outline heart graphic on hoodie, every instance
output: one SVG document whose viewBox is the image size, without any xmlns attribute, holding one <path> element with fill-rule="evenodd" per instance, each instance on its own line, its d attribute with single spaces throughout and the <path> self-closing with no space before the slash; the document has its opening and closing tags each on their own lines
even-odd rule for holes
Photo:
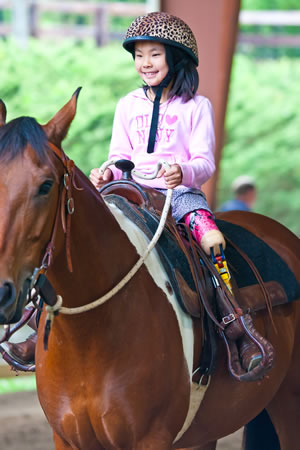
<svg viewBox="0 0 300 450">
<path fill-rule="evenodd" d="M 168 125 L 171 125 L 176 122 L 178 118 L 177 115 L 172 116 L 168 115 L 166 117 L 166 121 Z"/>
</svg>

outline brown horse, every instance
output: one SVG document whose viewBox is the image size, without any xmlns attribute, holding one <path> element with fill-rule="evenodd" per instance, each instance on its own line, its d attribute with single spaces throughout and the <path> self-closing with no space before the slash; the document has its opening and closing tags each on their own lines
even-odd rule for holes
<svg viewBox="0 0 300 450">
<path fill-rule="evenodd" d="M 141 449 L 168 450 L 176 448 L 214 449 L 216 440 L 237 430 L 266 408 L 276 429 L 283 450 L 299 449 L 300 397 L 300 302 L 295 302 L 274 308 L 273 317 L 276 329 L 270 325 L 270 317 L 265 311 L 256 315 L 255 326 L 274 346 L 276 353 L 276 365 L 261 382 L 239 383 L 229 376 L 222 341 L 216 372 L 207 386 L 199 386 L 191 381 L 201 346 L 201 328 L 194 335 L 192 319 L 179 308 L 167 276 L 154 249 L 137 272 L 120 291 L 96 308 L 76 314 L 64 314 L 63 308 L 53 321 L 47 350 L 44 349 L 43 340 L 47 311 L 43 308 L 39 329 L 36 353 L 36 375 L 39 401 L 53 430 L 55 449 Z M 1 102 L 0 109 L 0 323 L 14 323 L 21 317 L 27 298 L 28 282 L 37 266 L 42 273 L 47 270 L 47 277 L 66 308 L 83 307 L 102 297 L 119 283 L 135 264 L 148 242 L 117 208 L 109 207 L 80 170 L 74 166 L 61 149 L 61 144 L 75 115 L 78 90 L 69 101 L 46 125 L 41 126 L 32 118 L 22 117 L 5 124 L 6 108 Z M 222 219 L 241 225 L 266 241 L 284 260 L 300 280 L 300 246 L 298 238 L 278 223 L 260 215 L 235 212 L 223 214 Z"/>
</svg>

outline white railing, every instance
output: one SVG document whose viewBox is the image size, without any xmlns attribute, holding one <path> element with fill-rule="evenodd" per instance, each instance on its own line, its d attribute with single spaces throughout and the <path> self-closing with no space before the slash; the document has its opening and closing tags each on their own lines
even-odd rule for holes
<svg viewBox="0 0 300 450">
<path fill-rule="evenodd" d="M 246 25 L 267 26 L 278 27 L 289 26 L 293 27 L 297 26 L 300 27 L 300 10 L 271 10 L 265 11 L 261 10 L 253 11 L 245 11 L 240 11 L 239 20 L 240 25 Z M 255 46 L 278 47 L 288 47 L 295 48 L 300 47 L 300 34 L 279 33 L 274 30 L 268 33 L 250 32 L 240 32 L 238 38 L 238 42 L 242 44 L 249 44 Z"/>
<path fill-rule="evenodd" d="M 262 10 L 252 11 L 242 10 L 239 15 L 239 20 L 240 24 L 245 25 L 263 25 L 286 26 L 300 26 L 300 9 L 298 10 L 270 10 L 266 11 Z"/>
</svg>

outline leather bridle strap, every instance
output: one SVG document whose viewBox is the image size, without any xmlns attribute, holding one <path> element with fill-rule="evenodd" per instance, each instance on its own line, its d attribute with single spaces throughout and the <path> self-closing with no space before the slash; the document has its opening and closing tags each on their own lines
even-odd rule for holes
<svg viewBox="0 0 300 450">
<path fill-rule="evenodd" d="M 68 268 L 71 273 L 73 269 L 71 257 L 70 242 L 71 216 L 74 212 L 74 200 L 72 196 L 72 188 L 74 185 L 74 173 L 75 167 L 74 162 L 67 157 L 63 150 L 55 146 L 53 143 L 49 142 L 49 146 L 61 162 L 65 170 L 63 177 L 63 184 L 61 181 L 60 188 L 58 206 L 58 210 L 52 235 L 49 245 L 51 242 L 53 247 L 54 241 L 56 233 L 58 221 L 59 210 L 60 208 L 60 213 L 62 225 L 64 232 L 66 236 L 66 253 Z"/>
<path fill-rule="evenodd" d="M 64 151 L 49 141 L 48 145 L 63 165 L 65 171 L 59 185 L 57 209 L 53 227 L 51 237 L 44 254 L 41 265 L 40 267 L 35 269 L 32 276 L 31 285 L 31 289 L 34 287 L 40 275 L 45 274 L 52 261 L 54 247 L 59 221 L 59 216 L 61 219 L 62 227 L 66 237 L 66 255 L 68 268 L 71 273 L 73 271 L 70 247 L 70 239 L 71 217 L 74 211 L 74 201 L 72 195 L 72 187 L 74 186 L 74 171 L 75 167 L 74 162 L 65 155 Z"/>
</svg>

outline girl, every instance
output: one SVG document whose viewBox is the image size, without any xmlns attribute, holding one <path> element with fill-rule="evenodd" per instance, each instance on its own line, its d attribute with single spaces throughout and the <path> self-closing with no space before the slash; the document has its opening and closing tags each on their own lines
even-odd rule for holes
<svg viewBox="0 0 300 450">
<path fill-rule="evenodd" d="M 213 255 L 214 261 L 221 253 L 226 268 L 224 258 L 225 240 L 215 223 L 201 186 L 209 179 L 215 170 L 214 155 L 215 140 L 212 105 L 208 99 L 196 93 L 198 86 L 198 54 L 196 40 L 190 28 L 182 20 L 167 13 L 155 12 L 136 18 L 129 28 L 122 46 L 132 54 L 137 72 L 145 83 L 143 87 L 131 92 L 119 101 L 115 114 L 109 155 L 109 159 L 115 158 L 132 160 L 137 170 L 151 174 L 159 160 L 165 160 L 171 165 L 169 170 L 162 169 L 155 180 L 142 181 L 146 184 L 165 193 L 167 188 L 174 189 L 172 200 L 172 213 L 176 221 L 182 220 L 190 227 L 194 237 L 208 255 Z M 261 356 L 256 347 L 245 336 L 239 345 L 241 361 L 244 369 L 250 371 L 259 363 Z M 121 171 L 114 167 L 106 169 L 102 176 L 97 167 L 90 172 L 90 181 L 99 189 L 103 183 L 121 178 Z M 225 281 L 231 291 L 229 277 Z"/>
<path fill-rule="evenodd" d="M 191 225 L 195 237 L 209 255 L 211 246 L 215 254 L 219 253 L 221 243 L 225 249 L 224 239 L 214 222 L 204 194 L 201 190 L 201 185 L 207 181 L 215 170 L 214 153 L 215 139 L 212 107 L 208 99 L 196 93 L 198 86 L 198 73 L 196 67 L 198 63 L 197 45 L 192 31 L 182 20 L 165 13 L 151 13 L 135 20 L 129 28 L 123 45 L 125 49 L 132 53 L 137 71 L 146 85 L 130 93 L 118 103 L 115 115 L 109 155 L 109 159 L 115 158 L 132 160 L 138 170 L 147 173 L 153 172 L 159 159 L 166 160 L 171 166 L 167 172 L 161 171 L 158 179 L 142 182 L 162 191 L 174 187 L 172 207 L 174 218 L 178 221 L 184 218 L 185 222 Z M 98 189 L 104 181 L 115 180 L 121 178 L 121 171 L 115 168 L 109 169 L 101 176 L 97 168 L 91 171 L 90 179 Z"/>
</svg>

